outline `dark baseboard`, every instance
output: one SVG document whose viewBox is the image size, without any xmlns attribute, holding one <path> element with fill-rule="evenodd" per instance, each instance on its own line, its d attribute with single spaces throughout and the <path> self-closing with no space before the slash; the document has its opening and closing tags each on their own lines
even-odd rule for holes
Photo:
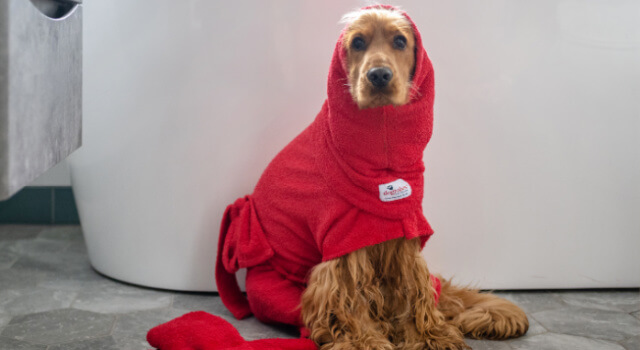
<svg viewBox="0 0 640 350">
<path fill-rule="evenodd" d="M 80 222 L 75 201 L 71 187 L 26 187 L 8 199 L 0 202 L 0 224 L 16 223 L 31 224 L 79 224 Z"/>
</svg>

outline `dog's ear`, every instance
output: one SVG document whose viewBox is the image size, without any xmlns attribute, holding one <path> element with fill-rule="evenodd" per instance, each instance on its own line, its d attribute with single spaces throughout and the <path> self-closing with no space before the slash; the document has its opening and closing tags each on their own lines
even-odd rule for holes
<svg viewBox="0 0 640 350">
<path fill-rule="evenodd" d="M 414 74 L 415 76 L 416 63 L 415 63 L 417 59 L 417 49 L 414 44 L 413 56 L 414 54 L 414 64 L 411 70 L 409 78 L 409 81 L 412 82 L 413 80 Z"/>
<path fill-rule="evenodd" d="M 413 36 L 414 47 L 413 49 L 414 63 L 409 77 L 409 81 L 412 82 L 414 77 L 415 73 L 417 58 L 418 47 L 417 46 L 415 43 L 416 41 L 416 35 L 412 27 L 411 31 L 411 35 Z"/>
</svg>

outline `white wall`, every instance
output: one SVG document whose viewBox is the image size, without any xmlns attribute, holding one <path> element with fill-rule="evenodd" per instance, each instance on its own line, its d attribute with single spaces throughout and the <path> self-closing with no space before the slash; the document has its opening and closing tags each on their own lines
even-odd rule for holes
<svg viewBox="0 0 640 350">
<path fill-rule="evenodd" d="M 494 1 L 431 2 L 427 5 L 407 4 L 421 27 L 436 70 L 436 122 L 433 139 L 426 153 L 427 170 L 426 213 L 438 233 L 425 251 L 433 269 L 485 287 L 508 288 L 639 286 L 640 282 L 640 28 L 640 3 L 636 1 L 565 1 L 528 2 Z"/>
<path fill-rule="evenodd" d="M 424 251 L 432 270 L 484 288 L 621 287 L 640 286 L 640 15 L 638 2 L 622 0 L 512 2 L 507 0 L 455 1 L 397 1 L 411 14 L 421 31 L 436 72 L 435 134 L 424 156 L 427 163 L 425 213 L 437 232 Z M 81 218 L 87 234 L 92 262 L 117 277 L 137 283 L 200 289 L 210 288 L 219 218 L 226 204 L 250 191 L 269 160 L 314 118 L 324 98 L 329 61 L 340 27 L 336 23 L 342 13 L 362 5 L 362 1 L 257 1 L 235 2 L 147 0 L 133 1 L 85 2 L 85 131 L 83 148 L 73 155 L 71 165 Z"/>
</svg>

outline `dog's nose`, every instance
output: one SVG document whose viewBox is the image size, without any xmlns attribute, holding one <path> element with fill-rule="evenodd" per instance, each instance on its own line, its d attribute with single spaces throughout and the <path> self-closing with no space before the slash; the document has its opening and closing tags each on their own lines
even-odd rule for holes
<svg viewBox="0 0 640 350">
<path fill-rule="evenodd" d="M 374 86 L 379 87 L 384 87 L 388 85 L 393 76 L 393 72 L 389 68 L 385 67 L 375 67 L 370 69 L 367 73 L 367 78 Z"/>
</svg>

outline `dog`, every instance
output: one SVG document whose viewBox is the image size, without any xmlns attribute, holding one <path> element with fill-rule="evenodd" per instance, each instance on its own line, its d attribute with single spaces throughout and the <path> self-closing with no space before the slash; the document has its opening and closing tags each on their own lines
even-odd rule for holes
<svg viewBox="0 0 640 350">
<path fill-rule="evenodd" d="M 345 15 L 347 25 L 336 45 L 329 72 L 327 98 L 315 120 L 274 158 L 265 170 L 252 194 L 239 199 L 226 208 L 221 225 L 216 266 L 216 281 L 221 300 L 236 318 L 242 319 L 252 314 L 263 322 L 295 325 L 322 349 L 465 349 L 464 337 L 503 339 L 523 335 L 528 329 L 527 316 L 516 305 L 493 295 L 453 286 L 450 282 L 431 275 L 420 251 L 433 232 L 423 213 L 422 204 L 424 176 L 423 152 L 431 137 L 433 116 L 434 82 L 433 69 L 415 25 L 405 13 L 391 6 L 376 5 Z M 241 293 L 235 273 L 246 267 L 246 296 Z"/>
<path fill-rule="evenodd" d="M 427 264 L 420 254 L 421 248 L 419 239 L 396 238 L 373 246 L 369 246 L 320 264 L 313 269 L 302 299 L 302 314 L 305 325 L 311 332 L 311 338 L 323 349 L 467 349 L 463 336 L 480 339 L 506 339 L 524 335 L 528 328 L 527 316 L 518 306 L 494 295 L 454 286 L 443 279 L 441 293 L 437 307 L 434 302 L 434 289 Z M 411 83 L 415 62 L 415 39 L 411 24 L 401 12 L 394 9 L 376 7 L 349 13 L 342 20 L 349 26 L 343 37 L 343 46 L 347 53 L 348 86 L 351 96 L 360 109 L 376 108 L 386 105 L 402 106 L 410 101 Z"/>
</svg>

